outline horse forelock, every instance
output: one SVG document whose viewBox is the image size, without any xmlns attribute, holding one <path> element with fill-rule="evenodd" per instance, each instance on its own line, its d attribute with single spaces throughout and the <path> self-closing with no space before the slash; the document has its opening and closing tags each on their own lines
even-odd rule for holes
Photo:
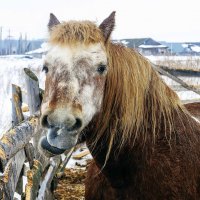
<svg viewBox="0 0 200 200">
<path fill-rule="evenodd" d="M 77 43 L 81 43 L 88 44 L 95 43 L 104 42 L 103 34 L 96 24 L 90 21 L 67 21 L 69 22 L 64 22 L 53 27 L 51 31 L 50 32 L 50 37 L 49 42 L 53 44 L 66 45 L 76 45 Z"/>
</svg>

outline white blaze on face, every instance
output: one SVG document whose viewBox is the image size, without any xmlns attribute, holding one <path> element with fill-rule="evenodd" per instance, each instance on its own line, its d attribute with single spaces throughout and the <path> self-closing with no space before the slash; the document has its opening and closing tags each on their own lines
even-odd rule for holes
<svg viewBox="0 0 200 200">
<path fill-rule="evenodd" d="M 94 104 L 93 98 L 94 88 L 95 90 L 94 86 L 91 86 L 87 85 L 83 87 L 82 96 L 81 94 L 80 98 L 83 103 L 83 108 L 82 106 L 83 112 L 83 119 L 85 122 L 85 124 L 88 124 L 91 120 L 95 113 L 96 113 L 97 109 Z"/>
<path fill-rule="evenodd" d="M 61 90 L 64 94 L 67 89 L 66 95 L 66 99 L 76 100 L 76 103 L 80 104 L 82 108 L 82 114 L 81 112 L 84 127 L 90 122 L 94 115 L 98 112 L 101 105 L 102 100 L 103 96 L 103 88 L 105 80 L 105 76 L 106 72 L 104 74 L 100 74 L 97 70 L 100 65 L 107 65 L 107 59 L 106 54 L 104 49 L 100 43 L 96 44 L 82 45 L 74 47 L 60 46 L 52 46 L 49 52 L 46 57 L 45 61 L 45 65 L 47 65 L 49 70 L 47 76 L 49 76 L 52 81 L 59 80 L 56 86 L 49 87 L 49 90 L 54 90 L 52 89 Z M 55 91 L 48 91 L 49 94 Z M 71 105 L 68 101 L 66 105 Z M 65 101 L 65 99 L 62 100 Z"/>
</svg>

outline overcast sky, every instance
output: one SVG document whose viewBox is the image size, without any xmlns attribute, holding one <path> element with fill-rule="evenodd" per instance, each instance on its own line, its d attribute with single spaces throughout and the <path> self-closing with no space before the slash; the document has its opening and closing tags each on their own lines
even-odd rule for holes
<svg viewBox="0 0 200 200">
<path fill-rule="evenodd" d="M 20 33 L 27 33 L 29 39 L 46 38 L 48 35 L 46 26 L 48 22 L 50 12 L 54 13 L 60 21 L 71 19 L 81 20 L 88 19 L 94 21 L 98 24 L 113 11 L 116 10 L 116 24 L 115 29 L 112 35 L 112 39 L 151 37 L 156 40 L 161 41 L 166 41 L 170 42 L 174 41 L 179 42 L 190 41 L 188 42 L 196 41 L 200 41 L 200 11 L 199 0 L 129 0 L 62 0 L 0 0 L 0 27 L 3 26 L 3 36 L 7 37 L 9 28 L 11 32 L 11 35 L 18 38 Z"/>
</svg>

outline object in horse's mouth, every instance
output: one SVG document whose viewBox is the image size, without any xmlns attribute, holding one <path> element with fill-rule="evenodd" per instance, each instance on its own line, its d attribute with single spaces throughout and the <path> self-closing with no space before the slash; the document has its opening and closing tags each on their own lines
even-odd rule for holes
<svg viewBox="0 0 200 200">
<path fill-rule="evenodd" d="M 43 136 L 45 137 L 42 137 L 40 140 L 40 144 L 38 145 L 42 147 L 43 154 L 44 153 L 46 156 L 51 157 L 52 157 L 56 155 L 59 155 L 65 152 L 65 149 L 61 149 L 51 146 L 47 140 L 47 137 Z M 46 152 L 44 152 L 45 148 L 47 150 L 48 148 L 48 151 Z"/>
</svg>

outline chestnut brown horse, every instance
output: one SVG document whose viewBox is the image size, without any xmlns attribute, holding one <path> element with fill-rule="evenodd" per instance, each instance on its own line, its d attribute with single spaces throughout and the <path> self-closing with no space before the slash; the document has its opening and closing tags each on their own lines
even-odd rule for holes
<svg viewBox="0 0 200 200">
<path fill-rule="evenodd" d="M 48 24 L 50 37 L 49 39 L 50 49 L 45 59 L 43 69 L 46 73 L 45 92 L 41 110 L 41 124 L 48 129 L 48 134 L 41 139 L 40 144 L 41 148 L 52 156 L 60 154 L 76 145 L 79 136 L 84 136 L 87 145 L 94 159 L 93 163 L 89 166 L 86 182 L 86 188 L 85 199 L 90 200 L 114 200 L 147 199 L 151 200 L 162 199 L 200 199 L 200 125 L 197 120 L 193 118 L 174 92 L 162 81 L 157 73 L 152 68 L 151 63 L 135 51 L 129 48 L 111 42 L 110 36 L 115 24 L 115 11 L 98 26 L 90 21 L 70 21 L 61 23 L 52 13 Z"/>
</svg>

